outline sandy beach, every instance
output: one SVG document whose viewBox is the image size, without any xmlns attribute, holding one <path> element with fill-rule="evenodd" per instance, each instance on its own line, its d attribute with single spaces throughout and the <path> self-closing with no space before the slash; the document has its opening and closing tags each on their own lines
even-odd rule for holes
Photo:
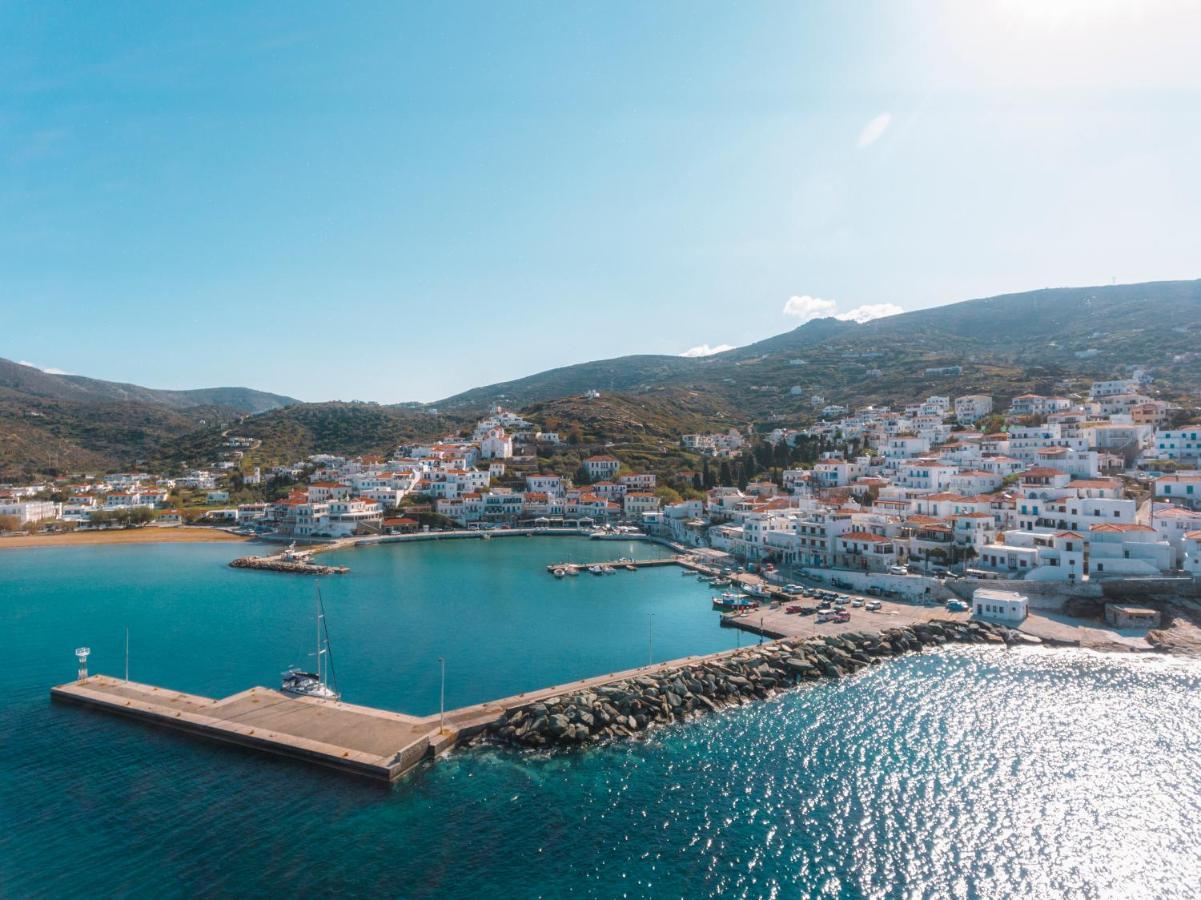
<svg viewBox="0 0 1201 900">
<path fill-rule="evenodd" d="M 111 544 L 243 541 L 248 539 L 218 529 L 181 526 L 177 527 L 151 527 L 90 531 L 80 531 L 58 534 L 28 535 L 12 535 L 0 537 L 0 549 Z"/>
</svg>

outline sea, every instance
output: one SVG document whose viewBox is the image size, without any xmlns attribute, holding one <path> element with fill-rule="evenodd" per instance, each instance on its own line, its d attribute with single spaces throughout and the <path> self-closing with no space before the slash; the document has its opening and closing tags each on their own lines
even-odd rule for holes
<svg viewBox="0 0 1201 900">
<path fill-rule="evenodd" d="M 214 697 L 277 681 L 283 668 L 312 663 L 316 582 L 312 578 L 227 568 L 240 544 L 105 546 L 0 550 L 0 897 L 134 896 L 607 897 L 1095 897 L 1201 897 L 1201 662 L 1178 657 L 1099 654 L 1071 649 L 956 647 L 895 659 L 846 679 L 817 684 L 610 746 L 571 752 L 457 751 L 392 786 L 199 740 L 49 701 L 49 687 L 75 678 L 74 647 L 91 646 L 90 671 L 122 676 L 128 628 L 130 679 Z M 671 567 L 554 580 L 547 563 L 662 555 L 653 544 L 546 537 L 362 547 L 325 558 L 353 571 L 320 581 L 339 686 L 348 701 L 419 714 L 438 711 L 444 659 L 447 708 L 661 660 L 724 649 L 758 639 L 718 627 L 709 587 Z"/>
</svg>

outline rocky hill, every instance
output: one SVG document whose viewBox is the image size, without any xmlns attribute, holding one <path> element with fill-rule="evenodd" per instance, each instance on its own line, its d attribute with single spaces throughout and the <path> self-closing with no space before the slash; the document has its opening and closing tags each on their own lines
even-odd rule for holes
<svg viewBox="0 0 1201 900">
<path fill-rule="evenodd" d="M 1154 370 L 1158 395 L 1195 405 L 1201 385 L 1201 280 L 1096 287 L 1051 289 L 973 300 L 861 323 L 822 319 L 750 345 L 705 358 L 639 355 L 578 364 L 464 392 L 434 404 L 298 403 L 290 398 L 239 388 L 163 391 L 72 376 L 52 375 L 0 359 L 0 476 L 122 467 L 141 459 L 158 465 L 202 462 L 214 457 L 227 427 L 263 441 L 255 456 L 263 462 L 287 462 L 315 452 L 385 452 L 401 443 L 460 431 L 495 402 L 524 411 L 547 430 L 578 429 L 579 448 L 613 445 L 645 464 L 658 455 L 667 460 L 680 432 L 807 422 L 826 404 L 900 403 L 940 394 L 989 393 L 1003 403 L 1018 393 L 1082 390 L 1092 378 L 1115 377 L 1140 364 Z M 600 391 L 600 399 L 584 399 L 590 390 Z"/>
<path fill-rule="evenodd" d="M 76 376 L 53 374 L 0 358 L 0 481 L 34 475 L 121 468 L 161 455 L 165 446 L 181 439 L 181 435 L 204 434 L 223 428 L 243 417 L 299 403 L 291 398 L 238 387 L 179 391 L 164 391 Z"/>
<path fill-rule="evenodd" d="M 1027 390 L 1057 390 L 1066 382 L 1113 375 L 1140 364 L 1158 368 L 1161 383 L 1184 393 L 1201 389 L 1201 365 L 1186 355 L 1196 351 L 1201 334 L 1201 280 L 1078 288 L 1059 288 L 973 300 L 861 323 L 816 319 L 784 334 L 706 358 L 634 356 L 575 365 L 468 391 L 436 403 L 439 409 L 479 408 L 496 401 L 519 407 L 593 389 L 637 395 L 669 387 L 706 395 L 755 417 L 793 418 L 811 411 L 815 394 L 829 403 L 897 402 L 933 393 L 989 392 L 1003 399 Z M 927 375 L 926 369 L 961 366 L 959 375 Z"/>
</svg>

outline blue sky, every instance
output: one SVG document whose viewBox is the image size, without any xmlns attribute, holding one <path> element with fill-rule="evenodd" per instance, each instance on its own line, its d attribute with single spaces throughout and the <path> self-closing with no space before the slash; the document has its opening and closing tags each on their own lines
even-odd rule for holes
<svg viewBox="0 0 1201 900">
<path fill-rule="evenodd" d="M 978 3 L 814 3 L 62 4 L 0 1 L 0 356 L 90 376 L 171 388 L 242 384 L 310 399 L 431 400 L 471 387 L 587 359 L 749 343 L 823 314 L 868 315 L 1044 286 L 1198 277 L 1201 254 L 1201 18 L 1194 4 L 1108 0 L 982 0 Z"/>
</svg>

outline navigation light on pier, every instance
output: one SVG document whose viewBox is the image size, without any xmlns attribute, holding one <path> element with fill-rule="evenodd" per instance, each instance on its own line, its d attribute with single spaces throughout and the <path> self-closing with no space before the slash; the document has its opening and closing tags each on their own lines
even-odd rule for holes
<svg viewBox="0 0 1201 900">
<path fill-rule="evenodd" d="M 88 678 L 87 661 L 90 654 L 90 647 L 80 647 L 75 649 L 75 655 L 78 661 L 78 680 L 82 680 Z"/>
</svg>

